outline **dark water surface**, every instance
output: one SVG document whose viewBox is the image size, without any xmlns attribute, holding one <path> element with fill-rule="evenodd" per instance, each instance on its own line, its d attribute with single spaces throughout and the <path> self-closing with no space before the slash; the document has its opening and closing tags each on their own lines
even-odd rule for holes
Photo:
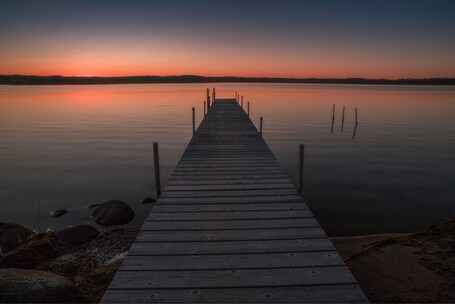
<svg viewBox="0 0 455 304">
<path fill-rule="evenodd" d="M 260 115 L 264 117 L 264 137 L 293 181 L 297 180 L 298 144 L 305 143 L 304 198 L 330 236 L 387 232 L 411 231 L 438 221 L 443 217 L 455 217 L 455 87 L 265 84 L 216 84 L 218 97 L 234 97 L 236 90 L 245 96 L 245 103 L 250 100 L 252 119 L 258 125 Z M 16 222 L 36 228 L 59 228 L 76 223 L 90 222 L 88 204 L 113 199 L 123 199 L 135 208 L 138 214 L 131 226 L 139 227 L 152 206 L 139 205 L 139 200 L 154 193 L 153 184 L 152 141 L 159 141 L 163 184 L 170 175 L 191 137 L 191 107 L 196 107 L 198 122 L 201 117 L 206 84 L 43 86 L 0 86 L 0 221 Z M 71 212 L 57 219 L 48 216 L 50 210 L 66 207 Z M 355 106 L 359 112 L 359 123 L 353 140 Z M 343 104 L 346 108 L 344 129 L 341 133 L 341 117 Z M 332 133 L 332 104 L 336 104 L 335 119 Z"/>
</svg>

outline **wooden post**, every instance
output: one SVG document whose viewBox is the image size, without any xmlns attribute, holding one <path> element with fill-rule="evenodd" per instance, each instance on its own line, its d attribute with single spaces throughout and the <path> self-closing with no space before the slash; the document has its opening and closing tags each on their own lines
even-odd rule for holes
<svg viewBox="0 0 455 304">
<path fill-rule="evenodd" d="M 247 114 L 249 118 L 250 115 L 250 102 L 247 102 Z"/>
<path fill-rule="evenodd" d="M 342 119 L 342 126 L 341 131 L 343 132 L 344 127 L 344 123 L 345 111 L 345 106 L 343 106 Z"/>
<path fill-rule="evenodd" d="M 355 113 L 356 125 L 358 122 L 358 117 L 357 106 L 355 109 Z"/>
<path fill-rule="evenodd" d="M 304 151 L 304 146 L 305 145 L 301 144 L 299 146 L 299 167 L 298 186 L 298 192 L 301 193 L 302 193 L 303 187 L 303 169 Z"/>
<path fill-rule="evenodd" d="M 195 109 L 196 108 L 192 107 L 192 121 L 193 135 L 195 134 Z"/>
<path fill-rule="evenodd" d="M 334 117 L 335 113 L 335 104 L 333 104 L 333 109 L 332 120 L 331 133 L 333 133 L 334 123 L 335 115 Z"/>
<path fill-rule="evenodd" d="M 206 101 L 204 101 L 204 107 L 203 109 L 204 113 L 204 117 L 206 114 Z"/>
<path fill-rule="evenodd" d="M 243 96 L 241 96 L 241 105 L 243 109 Z"/>
<path fill-rule="evenodd" d="M 216 91 L 214 87 L 213 90 L 213 94 L 212 101 L 215 102 L 216 98 Z"/>
<path fill-rule="evenodd" d="M 211 106 L 210 103 L 210 96 L 208 96 L 207 103 L 207 114 Z"/>
<path fill-rule="evenodd" d="M 260 120 L 260 135 L 262 136 L 263 122 L 263 118 L 261 115 Z"/>
<path fill-rule="evenodd" d="M 154 141 L 153 146 L 154 160 L 155 176 L 156 194 L 156 195 L 158 198 L 161 194 L 160 175 L 159 160 L 158 143 Z"/>
</svg>

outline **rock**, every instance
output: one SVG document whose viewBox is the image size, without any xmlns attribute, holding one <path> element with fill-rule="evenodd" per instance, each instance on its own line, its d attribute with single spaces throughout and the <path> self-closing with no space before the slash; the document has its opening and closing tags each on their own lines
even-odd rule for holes
<svg viewBox="0 0 455 304">
<path fill-rule="evenodd" d="M 56 237 L 55 233 L 51 231 L 47 231 L 36 235 L 27 242 L 8 252 L 0 255 L 0 268 L 11 268 L 32 269 L 55 258 L 63 252 L 67 251 L 68 247 L 65 243 L 63 245 L 56 242 Z"/>
<path fill-rule="evenodd" d="M 120 200 L 112 200 L 107 202 L 103 203 L 96 207 L 92 214 L 92 218 L 99 224 L 103 226 L 118 225 L 126 224 L 130 222 L 135 216 L 134 210 L 128 205 L 124 202 Z"/>
<path fill-rule="evenodd" d="M 56 210 L 55 210 L 51 212 L 50 211 L 50 216 L 55 217 L 59 217 L 67 213 L 68 211 L 69 210 L 62 209 L 58 209 Z"/>
<path fill-rule="evenodd" d="M 33 236 L 37 233 L 36 232 L 26 227 L 16 224 L 4 223 L 0 223 L 0 248 L 3 253 L 10 251 L 14 249 L 31 238 Z"/>
<path fill-rule="evenodd" d="M 38 270 L 27 270 L 11 268 L 0 269 L 0 282 L 1 298 L 2 302 L 26 303 L 29 302 L 67 302 L 72 296 L 76 298 L 78 293 L 76 286 L 72 281 L 65 277 L 54 273 Z"/>
<path fill-rule="evenodd" d="M 91 225 L 74 225 L 76 226 L 71 226 L 62 230 L 57 233 L 57 239 L 71 245 L 77 245 L 85 243 L 90 241 L 97 237 L 99 233 L 97 229 Z"/>
<path fill-rule="evenodd" d="M 155 203 L 156 201 L 156 199 L 155 198 L 147 197 L 140 201 L 140 204 L 144 204 Z"/>
<path fill-rule="evenodd" d="M 100 205 L 99 203 L 95 203 L 87 205 L 87 208 L 94 208 Z"/>
</svg>

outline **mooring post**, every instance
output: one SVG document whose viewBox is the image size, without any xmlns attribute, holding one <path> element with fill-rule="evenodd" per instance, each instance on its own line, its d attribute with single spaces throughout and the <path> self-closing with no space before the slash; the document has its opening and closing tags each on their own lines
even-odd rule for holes
<svg viewBox="0 0 455 304">
<path fill-rule="evenodd" d="M 207 103 L 207 114 L 211 106 L 210 103 L 210 96 L 208 96 Z"/>
<path fill-rule="evenodd" d="M 342 119 L 342 126 L 341 131 L 343 132 L 344 127 L 344 123 L 345 111 L 345 106 L 343 106 Z"/>
<path fill-rule="evenodd" d="M 196 108 L 192 107 L 192 121 L 193 135 L 195 134 L 195 109 Z"/>
<path fill-rule="evenodd" d="M 250 102 L 247 102 L 247 114 L 249 118 L 250 115 Z"/>
<path fill-rule="evenodd" d="M 158 143 L 154 141 L 153 146 L 154 161 L 155 177 L 156 195 L 158 198 L 161 194 L 160 175 L 159 160 Z"/>
<path fill-rule="evenodd" d="M 331 133 L 333 133 L 334 123 L 335 115 L 334 117 L 335 113 L 335 104 L 333 104 L 333 109 L 332 120 Z"/>
<path fill-rule="evenodd" d="M 263 118 L 261 115 L 260 120 L 260 135 L 262 136 L 263 122 Z"/>
<path fill-rule="evenodd" d="M 204 101 L 204 105 L 203 109 L 204 113 L 204 117 L 206 114 L 206 101 Z"/>
<path fill-rule="evenodd" d="M 302 193 L 303 185 L 303 169 L 304 151 L 304 146 L 305 145 L 301 144 L 299 146 L 299 167 L 298 186 L 298 192 L 301 193 Z"/>
<path fill-rule="evenodd" d="M 216 98 L 216 90 L 217 89 L 213 88 L 213 94 L 212 101 L 215 102 Z"/>
<path fill-rule="evenodd" d="M 355 107 L 355 113 L 356 125 L 358 122 L 358 116 L 357 107 Z"/>
</svg>

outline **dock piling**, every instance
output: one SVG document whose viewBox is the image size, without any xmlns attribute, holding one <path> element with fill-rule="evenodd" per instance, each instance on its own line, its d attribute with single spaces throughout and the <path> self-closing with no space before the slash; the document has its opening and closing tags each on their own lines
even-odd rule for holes
<svg viewBox="0 0 455 304">
<path fill-rule="evenodd" d="M 193 136 L 195 133 L 195 109 L 196 108 L 192 107 L 192 124 Z"/>
<path fill-rule="evenodd" d="M 263 118 L 261 115 L 260 120 L 260 134 L 262 137 L 263 123 Z"/>
<path fill-rule="evenodd" d="M 204 113 L 204 117 L 206 114 L 206 101 L 204 101 L 204 105 L 203 109 Z"/>
<path fill-rule="evenodd" d="M 344 123 L 345 111 L 345 106 L 343 106 L 342 117 L 342 124 L 341 131 L 343 132 L 344 127 Z"/>
<path fill-rule="evenodd" d="M 156 191 L 156 195 L 158 198 L 161 194 L 160 172 L 159 164 L 159 160 L 158 143 L 154 141 L 153 146 L 154 163 L 155 175 L 155 181 Z"/>
<path fill-rule="evenodd" d="M 249 118 L 250 115 L 250 102 L 247 102 L 247 114 Z"/>
<path fill-rule="evenodd" d="M 305 145 L 301 144 L 299 146 L 299 167 L 298 186 L 298 192 L 301 193 L 302 193 L 303 187 L 303 170 L 304 152 L 304 146 Z"/>
</svg>

